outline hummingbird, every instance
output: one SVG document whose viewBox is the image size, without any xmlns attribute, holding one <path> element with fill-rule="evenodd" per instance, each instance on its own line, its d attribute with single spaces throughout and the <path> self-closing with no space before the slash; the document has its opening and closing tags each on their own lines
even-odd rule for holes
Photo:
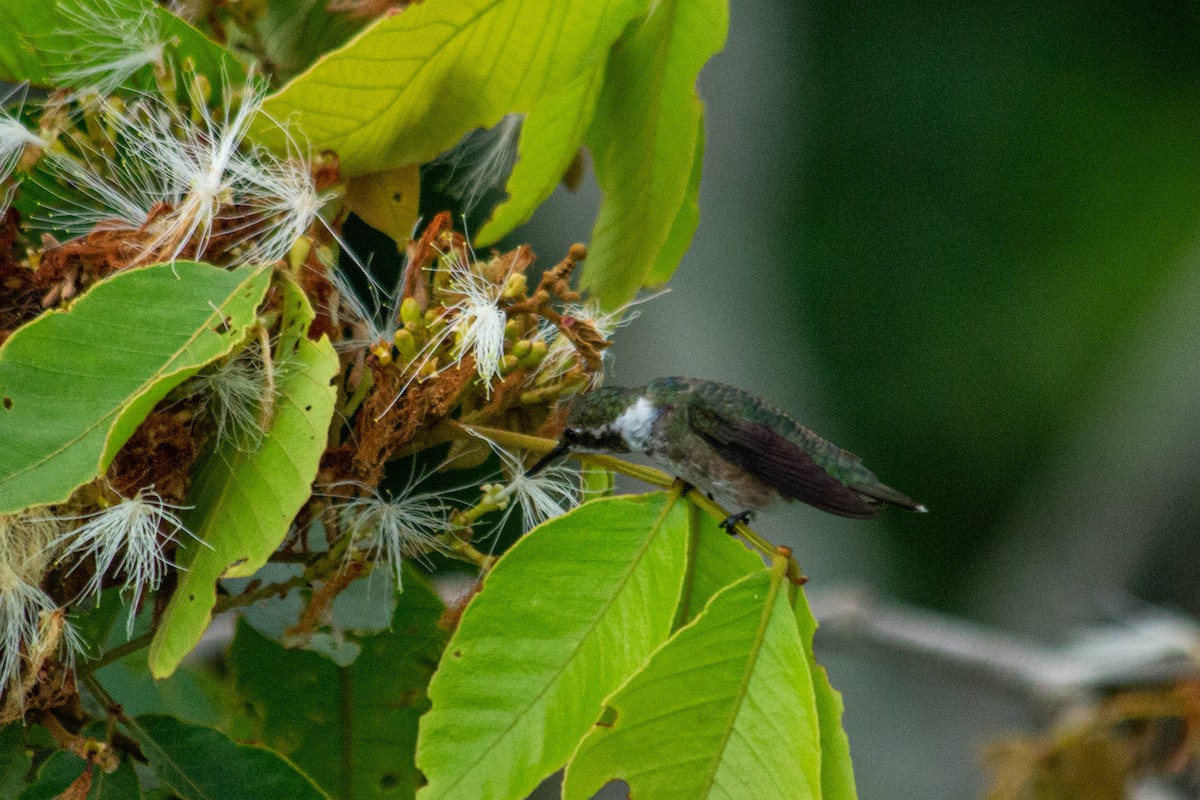
<svg viewBox="0 0 1200 800">
<path fill-rule="evenodd" d="M 567 451 L 614 454 L 643 453 L 671 473 L 731 508 L 742 509 L 720 524 L 728 530 L 779 499 L 798 500 L 836 515 L 854 518 L 874 518 L 883 503 L 923 513 L 927 508 L 879 481 L 857 456 L 837 447 L 753 395 L 735 387 L 700 379 L 668 377 L 635 388 L 604 387 L 580 396 L 572 408 L 558 445 L 528 471 L 531 475 Z"/>
</svg>

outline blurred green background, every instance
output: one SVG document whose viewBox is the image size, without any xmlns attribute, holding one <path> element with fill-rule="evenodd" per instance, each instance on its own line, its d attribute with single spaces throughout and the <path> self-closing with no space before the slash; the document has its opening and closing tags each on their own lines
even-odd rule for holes
<svg viewBox="0 0 1200 800">
<path fill-rule="evenodd" d="M 1196 536 L 1200 505 L 1200 7 L 1188 2 L 1117 2 L 1016 4 L 733 0 L 728 48 L 702 74 L 708 129 L 699 232 L 667 295 L 649 303 L 615 346 L 609 383 L 634 384 L 668 373 L 723 380 L 754 391 L 864 459 L 884 480 L 929 505 L 930 515 L 891 513 L 874 522 L 845 521 L 802 507 L 762 514 L 756 529 L 794 548 L 815 592 L 852 583 L 1053 643 L 1137 599 L 1200 612 Z M 1032 723 L 1032 710 L 999 688 L 922 663 L 818 640 L 818 653 L 847 697 L 847 722 L 863 799 L 979 796 L 979 747 L 985 740 Z M 589 233 L 598 196 L 591 182 L 574 195 L 561 189 L 521 233 L 549 264 Z"/>
</svg>

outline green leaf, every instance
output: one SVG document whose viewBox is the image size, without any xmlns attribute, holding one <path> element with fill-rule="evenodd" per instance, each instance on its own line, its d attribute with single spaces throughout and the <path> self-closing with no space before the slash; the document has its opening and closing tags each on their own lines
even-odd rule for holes
<svg viewBox="0 0 1200 800">
<path fill-rule="evenodd" d="M 219 445 L 198 470 L 189 500 L 193 508 L 182 516 L 186 526 L 203 544 L 186 537 L 175 559 L 184 568 L 151 644 L 149 657 L 152 674 L 158 679 L 170 675 L 182 658 L 194 647 L 209 624 L 216 599 L 216 582 L 221 577 L 249 576 L 263 565 L 285 537 L 293 518 L 310 495 L 320 456 L 324 450 L 336 392 L 330 381 L 339 368 L 336 353 L 326 337 L 315 343 L 302 336 L 314 314 L 299 287 L 289 280 L 284 283 L 284 321 L 274 354 L 277 393 L 270 425 L 257 446 L 230 440 Z"/>
<path fill-rule="evenodd" d="M 0 513 L 15 512 L 32 505 L 64 502 L 75 488 L 103 473 L 116 453 L 158 401 L 204 365 L 228 353 L 242 339 L 268 286 L 270 270 L 247 267 L 230 271 L 192 262 L 177 262 L 121 272 L 95 286 L 66 309 L 47 313 L 16 331 L 0 348 L 0 491 Z"/>
<path fill-rule="evenodd" d="M 0 79 L 12 83 L 28 82 L 41 87 L 63 86 L 62 71 L 78 64 L 82 49 L 98 46 L 65 11 L 85 12 L 97 4 L 77 0 L 47 3 L 40 0 L 5 0 L 0 6 Z M 103 5 L 108 24 L 117 19 L 123 20 L 121 27 L 128 32 L 145 27 L 144 19 L 151 18 L 159 26 L 166 55 L 179 64 L 189 58 L 196 70 L 216 85 L 227 79 L 242 80 L 246 71 L 233 56 L 190 25 L 150 0 L 107 0 Z M 153 86 L 152 67 L 146 65 L 129 82 L 138 89 Z M 114 35 L 111 30 L 100 31 L 106 42 Z M 98 56 L 92 53 L 86 56 L 90 60 Z"/>
<path fill-rule="evenodd" d="M 623 682 L 669 634 L 685 564 L 686 514 L 673 495 L 659 494 L 594 500 L 531 531 L 501 557 L 466 610 L 429 689 L 432 707 L 422 720 L 416 762 L 429 781 L 420 798 L 522 798 L 562 765 L 600 713 L 602 699 Z"/>
<path fill-rule="evenodd" d="M 629 21 L 646 8 L 646 0 L 607 0 L 605 4 L 564 3 L 553 0 L 427 0 L 375 23 L 339 50 L 327 55 L 265 102 L 264 113 L 277 120 L 294 120 L 315 149 L 336 151 L 342 175 L 349 177 L 429 160 L 475 128 L 493 126 L 507 113 L 527 112 L 537 117 L 557 117 L 561 112 L 536 113 L 541 102 L 561 103 L 563 87 L 576 87 L 582 76 L 593 74 Z M 252 132 L 261 143 L 284 148 L 279 129 L 264 116 Z M 561 160 L 561 152 L 555 147 L 553 160 Z"/>
<path fill-rule="evenodd" d="M 680 630 L 652 656 L 646 666 L 606 701 L 609 711 L 582 742 L 567 768 L 563 789 L 564 800 L 587 799 L 612 779 L 625 780 L 633 797 L 688 800 L 707 798 L 820 798 L 820 747 L 816 704 L 812 694 L 808 662 L 788 599 L 784 563 L 750 575 L 717 594 L 696 621 Z"/>
<path fill-rule="evenodd" d="M 25 747 L 23 722 L 17 721 L 0 728 L 0 797 L 16 797 L 25 779 L 31 765 L 31 758 Z"/>
<path fill-rule="evenodd" d="M 797 624 L 808 657 L 811 677 L 820 723 L 821 757 L 821 800 L 856 800 L 857 792 L 850 754 L 848 739 L 842 726 L 843 701 L 841 695 L 830 684 L 826 670 L 817 663 L 812 646 L 817 623 L 809 607 L 805 593 L 798 587 L 793 602 Z"/>
<path fill-rule="evenodd" d="M 71 753 L 60 751 L 51 755 L 40 768 L 36 780 L 20 794 L 20 800 L 56 800 L 84 771 L 87 766 L 83 760 Z M 141 789 L 132 763 L 124 759 L 112 774 L 107 774 L 97 767 L 93 767 L 91 787 L 87 795 L 88 800 L 136 800 L 142 797 Z M 3 797 L 15 797 L 15 794 L 4 794 Z"/>
<path fill-rule="evenodd" d="M 694 231 L 703 105 L 695 93 L 695 80 L 703 64 L 723 47 L 728 25 L 727 0 L 660 0 L 646 18 L 636 23 L 615 47 L 589 136 L 597 180 L 604 194 L 581 283 L 611 309 L 627 301 L 647 282 L 659 283 L 670 277 Z"/>
<path fill-rule="evenodd" d="M 235 743 L 220 732 L 201 726 L 185 724 L 171 717 L 158 715 L 145 715 L 126 721 L 125 726 L 129 734 L 138 744 L 157 777 L 172 788 L 184 800 L 328 800 L 328 796 L 283 756 L 265 748 Z"/>
<path fill-rule="evenodd" d="M 364 650 L 351 667 L 340 667 L 316 653 L 286 649 L 253 630 L 245 621 L 241 621 L 229 655 L 239 690 L 252 705 L 260 723 L 262 741 L 292 759 L 328 792 L 344 798 L 391 800 L 414 797 L 421 780 L 414 763 L 418 718 L 429 706 L 424 692 L 447 638 L 437 625 L 445 607 L 421 576 L 409 571 L 406 575 L 390 631 L 360 640 Z"/>
</svg>

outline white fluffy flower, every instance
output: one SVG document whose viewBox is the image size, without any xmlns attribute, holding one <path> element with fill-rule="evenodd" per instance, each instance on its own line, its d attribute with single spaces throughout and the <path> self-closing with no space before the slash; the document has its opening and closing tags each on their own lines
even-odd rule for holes
<svg viewBox="0 0 1200 800">
<path fill-rule="evenodd" d="M 136 149 L 140 128 L 138 120 L 146 107 L 139 102 L 126 111 L 110 105 L 101 106 L 102 114 L 111 124 L 113 133 L 105 132 L 107 154 L 92 149 L 75 155 L 51 150 L 45 157 L 46 175 L 61 179 L 66 188 L 43 176 L 39 180 L 41 190 L 56 200 L 44 204 L 32 220 L 34 227 L 49 231 L 62 231 L 72 237 L 82 236 L 95 229 L 137 231 L 147 224 L 151 212 L 161 205 L 173 207 L 180 203 L 182 196 L 171 177 L 160 170 L 158 165 L 144 159 Z"/>
<path fill-rule="evenodd" d="M 176 541 L 180 532 L 190 533 L 176 514 L 183 508 L 169 503 L 151 489 L 143 489 L 134 498 L 126 498 L 104 510 L 82 517 L 83 524 L 59 537 L 57 543 L 62 549 L 62 559 L 77 558 L 76 568 L 87 556 L 94 559 L 95 571 L 82 592 L 81 597 L 94 596 L 98 602 L 104 579 L 112 570 L 125 576 L 121 591 L 132 593 L 127 629 L 131 635 L 137 608 L 146 589 L 154 590 L 158 588 L 169 567 L 173 566 L 164 553 L 164 541 Z"/>
<path fill-rule="evenodd" d="M 520 507 L 526 531 L 549 520 L 565 514 L 579 503 L 578 474 L 568 466 L 560 462 L 546 466 L 534 476 L 529 476 L 522 456 L 503 447 L 479 433 L 471 433 L 487 442 L 500 459 L 507 482 L 493 491 L 492 499 L 509 505 L 501 527 L 513 507 Z"/>
<path fill-rule="evenodd" d="M 238 189 L 257 166 L 239 149 L 261 102 L 262 92 L 249 83 L 235 109 L 228 99 L 222 103 L 218 114 L 214 115 L 205 103 L 194 99 L 193 106 L 200 112 L 198 122 L 165 107 L 144 106 L 141 116 L 144 126 L 140 131 L 129 130 L 130 139 L 137 142 L 136 155 L 146 163 L 156 166 L 173 195 L 180 198 L 164 216 L 154 220 L 155 236 L 144 248 L 159 260 L 174 260 L 191 242 L 199 255 L 205 251 L 217 221 L 237 200 Z"/>
<path fill-rule="evenodd" d="M 637 299 L 610 311 L 603 310 L 598 303 L 593 301 L 567 304 L 562 310 L 562 314 L 590 324 L 607 340 L 619 329 L 636 319 L 640 313 L 635 307 L 666 293 L 661 292 Z M 578 363 L 578 354 L 575 345 L 552 324 L 544 322 L 538 332 L 538 338 L 547 342 L 547 354 L 539 366 L 535 376 L 536 381 L 541 384 L 549 383 L 560 378 Z M 594 382 L 600 380 L 604 371 L 597 371 L 593 377 Z M 608 354 L 608 350 L 601 350 L 600 356 L 603 360 Z"/>
<path fill-rule="evenodd" d="M 260 444 L 264 435 L 264 425 L 277 398 L 276 377 L 268 374 L 261 344 L 253 341 L 231 358 L 194 376 L 185 386 L 186 397 L 197 397 L 203 415 L 213 424 L 218 445 L 229 442 L 240 448 L 254 449 Z M 270 370 L 279 366 L 272 364 Z"/>
<path fill-rule="evenodd" d="M 5 182 L 11 177 L 27 148 L 32 147 L 44 148 L 48 146 L 40 136 L 26 128 L 19 118 L 24 104 L 24 87 L 18 87 L 0 101 L 0 182 Z M 6 210 L 12 195 L 13 186 L 9 186 L 0 199 L 0 213 Z M 21 97 L 14 113 L 6 107 L 16 98 L 19 93 Z"/>
<path fill-rule="evenodd" d="M 401 587 L 402 565 L 405 557 L 417 557 L 443 547 L 436 537 L 449 528 L 448 518 L 451 510 L 444 493 L 414 491 L 418 480 L 412 478 L 399 493 L 389 497 L 374 492 L 363 497 L 354 498 L 336 504 L 340 521 L 352 534 L 351 552 L 366 553 L 370 558 L 386 565 L 394 574 L 397 588 Z"/>
<path fill-rule="evenodd" d="M 262 148 L 248 148 L 244 137 L 261 106 L 262 90 L 253 81 L 238 94 L 227 87 L 215 112 L 201 98 L 192 97 L 192 116 L 149 97 L 141 97 L 124 106 L 106 102 L 99 107 L 107 140 L 102 147 L 85 146 L 84 153 L 53 153 L 46 161 L 49 178 L 42 181 L 44 190 L 57 198 L 36 218 L 41 227 L 79 236 L 97 227 L 141 232 L 133 261 L 173 261 L 186 250 L 203 259 L 214 235 L 219 234 L 224 264 L 269 263 L 286 256 L 297 239 L 309 231 L 329 197 L 317 191 L 300 146 L 289 144 L 289 158 L 282 159 Z"/>
<path fill-rule="evenodd" d="M 499 305 L 505 281 L 494 283 L 478 273 L 462 253 L 456 252 L 449 256 L 450 291 L 460 296 L 459 300 L 449 307 L 454 319 L 452 329 L 456 337 L 456 355 L 460 360 L 469 354 L 474 358 L 477 373 L 490 392 L 491 382 L 501 374 L 507 317 Z"/>
<path fill-rule="evenodd" d="M 247 229 L 245 237 L 253 244 L 239 261 L 245 263 L 272 263 L 285 257 L 298 239 L 307 233 L 319 216 L 319 211 L 331 200 L 331 194 L 318 192 L 309 165 L 309 159 L 303 157 L 289 136 L 289 157 L 281 160 L 261 148 L 255 148 L 248 158 L 235 160 L 231 166 L 238 185 L 239 201 L 252 210 L 252 216 L 244 223 Z"/>
<path fill-rule="evenodd" d="M 39 586 L 50 565 L 55 540 L 59 530 L 58 522 L 52 519 L 9 515 L 0 517 L 0 690 L 17 686 L 26 667 L 36 668 L 35 657 L 46 654 L 48 642 L 43 641 L 49 615 L 59 612 L 59 607 Z M 79 642 L 72 629 L 65 625 L 56 646 L 64 660 L 71 661 Z"/>
</svg>

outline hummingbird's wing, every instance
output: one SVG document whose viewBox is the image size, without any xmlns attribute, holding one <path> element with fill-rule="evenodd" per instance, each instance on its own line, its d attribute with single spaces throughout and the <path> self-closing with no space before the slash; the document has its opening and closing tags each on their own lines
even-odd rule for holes
<svg viewBox="0 0 1200 800">
<path fill-rule="evenodd" d="M 871 518 L 878 514 L 877 508 L 859 493 L 818 464 L 804 449 L 763 422 L 735 418 L 719 413 L 706 404 L 690 403 L 687 409 L 688 426 L 717 451 L 719 455 L 775 489 L 785 498 L 796 499 L 828 512 L 852 518 Z"/>
</svg>

